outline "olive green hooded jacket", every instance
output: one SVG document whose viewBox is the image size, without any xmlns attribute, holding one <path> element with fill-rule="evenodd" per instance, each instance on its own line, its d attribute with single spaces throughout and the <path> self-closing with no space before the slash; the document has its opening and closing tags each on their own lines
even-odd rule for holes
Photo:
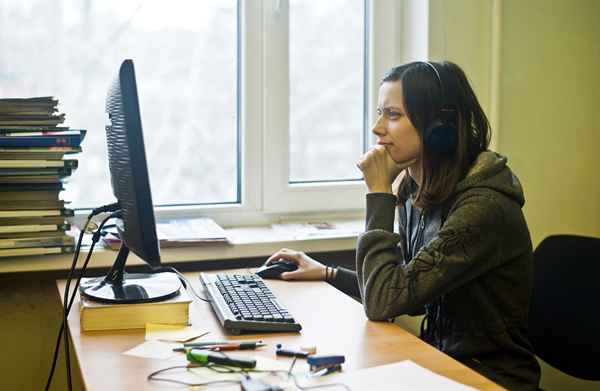
<svg viewBox="0 0 600 391">
<path fill-rule="evenodd" d="M 521 208 L 525 201 L 520 183 L 507 166 L 505 158 L 491 151 L 486 151 L 480 154 L 464 179 L 458 183 L 454 194 L 445 205 L 425 211 L 415 224 L 407 213 L 411 205 L 398 205 L 397 196 L 383 193 L 367 194 L 367 209 L 366 230 L 358 239 L 355 272 L 340 268 L 332 283 L 341 290 L 361 299 L 367 316 L 371 320 L 387 320 L 400 315 L 427 312 L 421 328 L 421 338 L 503 386 L 514 390 L 537 390 L 540 372 L 528 338 L 528 313 L 533 274 L 532 246 L 528 229 Z M 398 209 L 398 234 L 393 229 L 396 206 Z"/>
</svg>

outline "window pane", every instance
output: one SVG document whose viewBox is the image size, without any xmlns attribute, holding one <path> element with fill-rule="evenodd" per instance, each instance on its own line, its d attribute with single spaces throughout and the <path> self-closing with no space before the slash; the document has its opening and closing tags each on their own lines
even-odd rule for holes
<svg viewBox="0 0 600 391">
<path fill-rule="evenodd" d="M 0 5 L 0 97 L 19 97 L 53 95 L 59 99 L 69 127 L 89 129 L 82 146 L 84 152 L 77 156 L 79 167 L 66 185 L 64 199 L 73 201 L 73 207 L 91 207 L 113 202 L 106 153 L 104 103 L 107 91 L 123 59 L 130 58 L 134 60 L 153 199 L 155 205 L 237 201 L 238 166 L 237 149 L 237 2 L 233 0 L 152 0 L 140 1 L 106 0 L 101 1 L 85 0 L 38 1 L 3 0 Z"/>
<path fill-rule="evenodd" d="M 362 152 L 363 139 L 364 65 L 364 2 L 360 0 L 330 0 L 326 1 L 290 0 L 290 45 L 289 49 L 290 67 L 290 182 L 322 180 L 355 179 L 361 178 L 355 165 Z"/>
</svg>

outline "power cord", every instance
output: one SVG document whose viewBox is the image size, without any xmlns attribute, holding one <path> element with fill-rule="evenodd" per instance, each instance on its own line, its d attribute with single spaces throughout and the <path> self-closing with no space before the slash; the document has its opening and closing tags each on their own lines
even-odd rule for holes
<svg viewBox="0 0 600 391">
<path fill-rule="evenodd" d="M 55 371 L 60 343 L 63 336 L 65 337 L 65 360 L 67 367 L 67 377 L 68 389 L 72 390 L 72 384 L 70 366 L 70 359 L 68 337 L 68 332 L 66 327 L 65 327 L 68 315 L 72 306 L 81 278 L 84 274 L 85 270 L 90 259 L 95 245 L 99 238 L 99 233 L 103 225 L 111 218 L 116 217 L 114 213 L 106 217 L 94 235 L 92 244 L 88 253 L 79 277 L 72 295 L 69 301 L 67 302 L 69 288 L 78 260 L 81 248 L 83 236 L 89 225 L 93 217 L 98 214 L 106 212 L 113 212 L 119 209 L 119 203 L 113 203 L 94 209 L 88 216 L 85 224 L 80 233 L 75 251 L 73 257 L 72 264 L 68 275 L 63 304 L 63 319 L 59 329 L 55 346 L 52 363 L 50 371 L 45 388 L 46 391 L 49 390 L 53 377 Z"/>
<path fill-rule="evenodd" d="M 193 287 L 193 286 L 189 280 L 180 272 L 173 267 L 157 267 L 159 268 L 154 268 L 151 270 L 156 271 L 169 271 L 174 273 L 177 274 L 181 281 L 184 288 L 191 290 L 191 291 L 195 297 L 196 297 L 202 301 L 206 302 L 210 302 L 212 301 L 208 299 L 199 295 Z"/>
</svg>

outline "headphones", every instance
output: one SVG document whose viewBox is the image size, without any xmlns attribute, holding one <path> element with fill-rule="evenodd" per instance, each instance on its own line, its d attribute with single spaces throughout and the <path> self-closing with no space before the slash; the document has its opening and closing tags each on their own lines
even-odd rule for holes
<svg viewBox="0 0 600 391">
<path fill-rule="evenodd" d="M 456 110 L 450 106 L 445 104 L 445 95 L 444 86 L 440 74 L 436 68 L 431 62 L 425 61 L 421 61 L 420 63 L 427 65 L 434 73 L 439 83 L 441 92 L 442 102 L 442 106 L 440 112 L 435 116 L 433 121 L 426 128 L 423 135 L 423 141 L 429 151 L 442 155 L 450 155 L 457 147 L 458 130 L 456 126 Z"/>
</svg>

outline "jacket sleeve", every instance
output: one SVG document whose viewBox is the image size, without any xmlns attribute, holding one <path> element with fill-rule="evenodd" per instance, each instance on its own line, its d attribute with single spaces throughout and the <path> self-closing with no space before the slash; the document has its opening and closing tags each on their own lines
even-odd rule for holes
<svg viewBox="0 0 600 391">
<path fill-rule="evenodd" d="M 359 237 L 357 247 L 357 266 L 358 280 L 362 301 L 367 317 L 372 320 L 384 320 L 397 316 L 416 312 L 439 296 L 499 265 L 502 259 L 500 240 L 503 223 L 503 214 L 499 205 L 489 194 L 466 194 L 455 203 L 438 235 L 427 245 L 422 248 L 412 259 L 405 263 L 397 245 L 401 238 L 390 229 L 389 221 L 374 217 L 385 214 L 393 216 L 395 203 L 388 194 L 368 194 L 367 199 L 367 231 Z"/>
<path fill-rule="evenodd" d="M 331 285 L 332 285 L 344 293 L 360 301 L 360 290 L 359 292 L 357 273 L 351 270 L 342 267 L 338 267 L 337 272 L 335 278 L 330 281 Z"/>
</svg>

